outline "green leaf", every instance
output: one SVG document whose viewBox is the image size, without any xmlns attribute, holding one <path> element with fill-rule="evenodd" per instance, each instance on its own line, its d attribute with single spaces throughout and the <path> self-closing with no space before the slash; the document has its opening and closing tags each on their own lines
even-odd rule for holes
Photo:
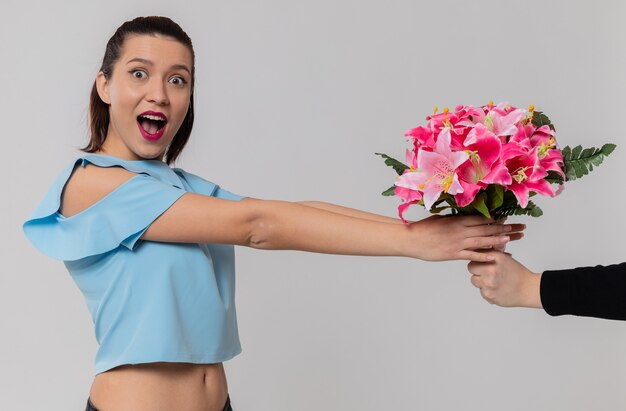
<svg viewBox="0 0 626 411">
<path fill-rule="evenodd" d="M 526 208 L 522 208 L 518 204 L 514 204 L 507 207 L 506 208 L 502 208 L 495 213 L 494 216 L 497 220 L 498 219 L 512 215 L 528 215 L 534 217 L 539 217 L 543 215 L 543 211 L 535 204 L 530 200 Z"/>
<path fill-rule="evenodd" d="M 589 157 L 594 153 L 595 149 L 592 147 L 590 148 L 586 148 L 580 153 L 580 157 Z"/>
<path fill-rule="evenodd" d="M 439 198 L 434 204 L 434 205 L 438 205 L 440 203 L 444 201 L 448 203 L 451 207 L 458 207 L 455 200 L 453 196 L 447 193 L 442 193 Z"/>
<path fill-rule="evenodd" d="M 615 144 L 609 143 L 607 143 L 602 146 L 601 151 L 604 155 L 604 156 L 608 156 L 609 155 L 615 150 L 617 146 Z"/>
<path fill-rule="evenodd" d="M 535 204 L 531 201 L 530 201 L 525 209 L 521 209 L 521 206 L 520 209 L 519 214 L 515 213 L 518 215 L 523 214 L 531 215 L 529 216 L 535 217 L 539 217 L 543 215 L 543 211 Z"/>
<path fill-rule="evenodd" d="M 542 112 L 536 111 L 533 113 L 532 124 L 537 127 L 540 127 L 544 125 L 548 125 L 551 130 L 555 130 L 554 126 L 553 125 L 548 117 Z"/>
<path fill-rule="evenodd" d="M 409 167 L 401 162 L 385 154 L 379 153 L 374 153 L 384 158 L 385 159 L 385 163 L 386 165 L 391 167 L 395 170 L 398 175 L 402 175 L 403 174 L 405 170 L 409 169 Z"/>
<path fill-rule="evenodd" d="M 596 167 L 600 165 L 602 162 L 604 157 L 602 156 L 597 156 L 590 159 L 591 163 L 592 164 L 596 166 Z"/>
<path fill-rule="evenodd" d="M 544 179 L 550 183 L 555 184 L 563 184 L 564 182 L 564 178 L 558 173 L 555 171 L 551 170 L 547 172 L 549 173 L 548 174 Z"/>
<path fill-rule="evenodd" d="M 488 208 L 485 202 L 485 198 L 486 196 L 484 192 L 477 196 L 471 204 L 473 208 L 479 212 L 481 214 L 488 218 L 491 218 L 491 216 Z"/>
<path fill-rule="evenodd" d="M 573 162 L 572 164 L 577 178 L 581 178 L 582 177 L 588 173 L 585 167 L 579 162 Z"/>
<path fill-rule="evenodd" d="M 504 190 L 502 186 L 496 184 L 488 185 L 487 192 L 487 204 L 490 211 L 501 207 L 504 201 Z"/>
<path fill-rule="evenodd" d="M 429 212 L 437 214 L 447 209 L 452 208 L 449 206 L 445 206 L 437 207 L 433 206 Z"/>
<path fill-rule="evenodd" d="M 566 161 L 571 159 L 571 149 L 569 146 L 565 146 L 561 151 L 564 159 Z"/>
<path fill-rule="evenodd" d="M 449 198 L 448 199 L 449 195 L 446 193 L 442 193 L 438 199 L 434 202 L 432 207 L 431 208 L 439 205 L 444 202 L 448 202 Z"/>
<path fill-rule="evenodd" d="M 567 181 L 575 180 L 575 179 L 583 177 L 593 171 L 593 166 L 598 167 L 604 160 L 604 158 L 611 154 L 615 150 L 616 146 L 615 144 L 606 143 L 599 149 L 592 147 L 584 149 L 579 145 L 570 151 L 569 147 L 563 148 L 562 152 L 564 159 L 564 165 Z"/>
<path fill-rule="evenodd" d="M 463 207 L 453 207 L 452 209 L 456 211 L 457 214 L 464 215 L 474 215 L 478 214 L 475 212 L 477 211 L 470 203 L 470 205 Z"/>
<path fill-rule="evenodd" d="M 395 195 L 395 190 L 396 186 L 395 185 L 380 193 L 384 196 L 391 196 Z"/>
</svg>

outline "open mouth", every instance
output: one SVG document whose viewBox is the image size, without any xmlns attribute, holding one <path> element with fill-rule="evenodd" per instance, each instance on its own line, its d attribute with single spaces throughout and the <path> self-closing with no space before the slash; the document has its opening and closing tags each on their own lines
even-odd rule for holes
<svg viewBox="0 0 626 411">
<path fill-rule="evenodd" d="M 155 134 L 163 129 L 167 123 L 166 119 L 162 117 L 157 115 L 147 114 L 142 114 L 137 117 L 137 120 L 141 126 L 147 133 L 151 134 Z"/>
<path fill-rule="evenodd" d="M 140 130 L 144 138 L 151 140 L 157 140 L 161 138 L 163 134 L 165 127 L 167 123 L 167 117 L 163 113 L 153 112 L 145 112 L 137 116 L 137 122 Z"/>
</svg>

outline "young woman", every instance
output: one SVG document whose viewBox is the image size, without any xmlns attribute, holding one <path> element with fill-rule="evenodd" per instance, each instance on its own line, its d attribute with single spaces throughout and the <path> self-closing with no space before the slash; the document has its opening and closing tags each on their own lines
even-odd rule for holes
<svg viewBox="0 0 626 411">
<path fill-rule="evenodd" d="M 64 170 L 30 220 L 24 224 L 25 233 L 40 250 L 52 257 L 63 260 L 85 298 L 92 315 L 99 344 L 93 382 L 87 409 L 147 411 L 159 410 L 200 411 L 231 409 L 222 362 L 240 353 L 234 301 L 234 244 L 263 249 L 290 249 L 335 254 L 404 256 L 428 260 L 462 259 L 485 262 L 491 258 L 479 249 L 503 246 L 507 241 L 521 238 L 522 225 L 496 224 L 482 217 L 430 218 L 404 226 L 399 220 L 322 202 L 266 201 L 238 196 L 184 170 L 170 167 L 187 142 L 193 125 L 194 53 L 191 40 L 177 24 L 164 17 L 146 17 L 124 23 L 110 39 L 91 94 L 90 111 L 91 140 L 85 154 Z"/>
</svg>

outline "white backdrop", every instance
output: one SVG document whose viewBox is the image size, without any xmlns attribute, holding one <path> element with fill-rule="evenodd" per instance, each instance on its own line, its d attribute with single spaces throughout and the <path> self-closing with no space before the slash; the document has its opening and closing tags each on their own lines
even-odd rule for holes
<svg viewBox="0 0 626 411">
<path fill-rule="evenodd" d="M 620 1 L 368 1 L 326 0 L 304 1 L 197 1 L 192 3 L 161 1 L 58 2 L 3 0 L 0 34 L 0 111 L 4 149 L 2 164 L 6 185 L 0 207 L 2 216 L 0 294 L 0 410 L 81 410 L 88 396 L 96 345 L 90 318 L 81 295 L 61 263 L 47 259 L 28 243 L 20 228 L 59 171 L 79 154 L 77 148 L 86 142 L 88 94 L 109 37 L 122 22 L 138 15 L 169 15 L 193 38 L 197 57 L 197 118 L 192 139 L 177 165 L 243 195 L 271 199 L 328 201 L 393 216 L 398 202 L 378 194 L 393 182 L 394 174 L 373 153 L 379 151 L 400 157 L 406 148 L 403 131 L 422 123 L 433 108 L 505 100 L 522 107 L 533 104 L 551 116 L 561 145 L 618 143 L 618 149 L 594 174 L 571 184 L 559 198 L 537 200 L 546 213 L 540 219 L 516 218 L 528 224 L 526 239 L 509 249 L 533 270 L 624 262 L 623 165 L 626 161 L 626 140 L 622 120 L 626 107 L 626 4 Z M 464 262 L 431 263 L 399 258 L 361 258 L 285 252 L 266 252 L 238 248 L 238 303 L 243 354 L 226 364 L 233 403 L 237 411 L 398 410 L 613 410 L 626 408 L 626 323 L 573 317 L 552 318 L 540 310 L 502 309 L 486 304 L 470 284 Z M 418 210 L 413 218 L 427 216 Z"/>
</svg>

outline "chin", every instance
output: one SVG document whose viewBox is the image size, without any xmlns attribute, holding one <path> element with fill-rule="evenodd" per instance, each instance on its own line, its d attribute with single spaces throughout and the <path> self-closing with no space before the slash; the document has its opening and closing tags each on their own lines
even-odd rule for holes
<svg viewBox="0 0 626 411">
<path fill-rule="evenodd" d="M 143 159 L 150 160 L 161 160 L 165 154 L 165 150 L 145 149 L 140 149 L 138 150 L 134 150 L 135 155 Z"/>
</svg>

